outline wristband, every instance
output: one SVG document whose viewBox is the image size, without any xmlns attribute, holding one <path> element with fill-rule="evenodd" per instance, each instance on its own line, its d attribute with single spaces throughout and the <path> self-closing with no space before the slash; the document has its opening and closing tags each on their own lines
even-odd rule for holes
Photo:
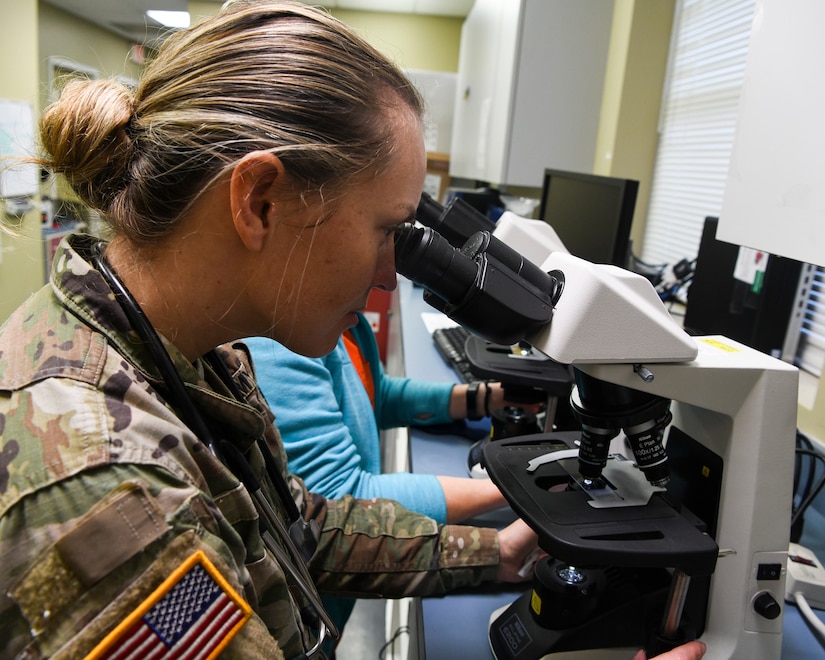
<svg viewBox="0 0 825 660">
<path fill-rule="evenodd" d="M 477 401 L 478 391 L 481 381 L 473 381 L 468 383 L 466 393 L 466 417 L 470 420 L 479 420 L 483 417 L 479 413 L 477 407 Z"/>
<path fill-rule="evenodd" d="M 486 416 L 489 417 L 491 416 L 490 406 L 491 388 L 489 382 L 485 382 L 484 410 Z"/>
</svg>

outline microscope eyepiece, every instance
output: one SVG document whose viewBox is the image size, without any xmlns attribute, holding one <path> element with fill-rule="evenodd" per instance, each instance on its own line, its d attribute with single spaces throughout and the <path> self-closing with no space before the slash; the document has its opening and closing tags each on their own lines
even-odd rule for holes
<svg viewBox="0 0 825 660">
<path fill-rule="evenodd" d="M 416 219 L 422 224 L 435 230 L 453 246 L 459 248 L 474 234 L 480 231 L 492 232 L 495 228 L 495 223 L 460 197 L 456 197 L 445 207 L 434 200 L 426 193 L 422 193 L 416 213 Z"/>
<path fill-rule="evenodd" d="M 429 227 L 417 227 L 406 222 L 395 233 L 395 255 L 397 272 L 448 302 L 456 302 L 462 300 L 475 282 L 478 272 L 478 266 L 475 261 L 456 249 L 438 233 Z"/>
<path fill-rule="evenodd" d="M 475 333 L 494 343 L 510 345 L 522 340 L 531 332 L 547 324 L 561 290 L 560 279 L 544 272 L 486 232 L 475 232 L 459 250 L 432 228 L 404 224 L 395 233 L 396 271 L 425 289 L 424 299 L 431 305 Z"/>
</svg>

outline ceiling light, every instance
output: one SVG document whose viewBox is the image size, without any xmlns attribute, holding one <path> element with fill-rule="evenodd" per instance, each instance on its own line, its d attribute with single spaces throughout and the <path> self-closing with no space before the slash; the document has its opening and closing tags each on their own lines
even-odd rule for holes
<svg viewBox="0 0 825 660">
<path fill-rule="evenodd" d="M 187 28 L 190 24 L 190 14 L 186 11 L 147 10 L 146 14 L 150 18 L 166 27 L 173 28 Z"/>
</svg>

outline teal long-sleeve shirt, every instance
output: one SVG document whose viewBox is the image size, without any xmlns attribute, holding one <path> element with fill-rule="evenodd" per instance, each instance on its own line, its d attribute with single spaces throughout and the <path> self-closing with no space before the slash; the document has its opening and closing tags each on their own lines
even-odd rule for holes
<svg viewBox="0 0 825 660">
<path fill-rule="evenodd" d="M 353 333 L 370 366 L 375 386 L 375 410 L 341 339 L 331 353 L 321 358 L 309 358 L 295 354 L 276 342 L 261 338 L 248 339 L 260 387 L 274 412 L 288 457 L 290 471 L 302 477 L 310 490 L 334 499 L 349 494 L 359 498 L 385 497 L 399 501 L 409 509 L 428 516 L 440 523 L 446 523 L 446 503 L 441 485 L 434 475 L 403 473 L 381 473 L 379 430 L 413 424 L 437 424 L 451 421 L 448 413 L 451 384 L 425 382 L 387 376 L 382 369 L 374 336 L 368 321 L 362 316 Z"/>
</svg>

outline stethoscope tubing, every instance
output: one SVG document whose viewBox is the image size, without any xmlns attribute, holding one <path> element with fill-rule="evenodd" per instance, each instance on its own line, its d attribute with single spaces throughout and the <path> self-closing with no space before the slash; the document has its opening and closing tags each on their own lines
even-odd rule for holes
<svg viewBox="0 0 825 660">
<path fill-rule="evenodd" d="M 175 408 L 185 424 L 206 444 L 212 454 L 242 483 L 249 493 L 262 523 L 261 535 L 264 544 L 297 585 L 315 611 L 318 618 L 318 634 L 316 642 L 310 650 L 305 652 L 305 657 L 311 657 L 319 651 L 327 635 L 337 638 L 339 633 L 324 607 L 306 564 L 312 552 L 301 551 L 265 495 L 247 460 L 239 449 L 226 440 L 218 442 L 205 420 L 191 399 L 183 381 L 157 333 L 132 295 L 107 262 L 99 244 L 93 263 L 111 289 L 133 328 L 142 339 L 172 396 Z M 259 441 L 259 447 L 263 455 L 267 474 L 292 519 L 291 526 L 302 525 L 296 534 L 305 538 L 313 528 L 301 516 L 284 479 L 278 470 L 265 442 Z M 237 399 L 238 393 L 230 376 L 227 381 L 225 364 L 214 354 L 209 362 L 222 378 Z M 275 541 L 273 530 L 289 552 Z"/>
</svg>

